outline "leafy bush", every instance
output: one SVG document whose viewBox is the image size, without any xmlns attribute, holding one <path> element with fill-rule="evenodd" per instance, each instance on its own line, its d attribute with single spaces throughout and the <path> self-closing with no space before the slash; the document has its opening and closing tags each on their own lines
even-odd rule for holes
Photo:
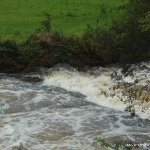
<svg viewBox="0 0 150 150">
<path fill-rule="evenodd" d="M 45 19 L 41 22 L 41 29 L 45 31 L 50 32 L 52 31 L 51 20 L 52 22 L 51 15 L 48 13 L 43 14 L 45 15 Z"/>
</svg>

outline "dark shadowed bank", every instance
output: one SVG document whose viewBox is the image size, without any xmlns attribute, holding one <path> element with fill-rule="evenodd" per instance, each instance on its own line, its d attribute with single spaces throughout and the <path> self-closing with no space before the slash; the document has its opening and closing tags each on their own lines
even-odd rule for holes
<svg viewBox="0 0 150 150">
<path fill-rule="evenodd" d="M 28 37 L 26 41 L 19 43 L 12 41 L 8 40 L 0 42 L 0 72 L 5 72 L 9 73 L 14 72 L 18 72 L 31 71 L 37 67 L 50 67 L 58 63 L 67 63 L 75 67 L 82 68 L 86 66 L 95 66 L 100 65 L 104 66 L 109 64 L 120 63 L 124 64 L 127 63 L 133 63 L 142 61 L 146 61 L 150 60 L 150 17 L 150 0 L 144 0 L 140 1 L 138 0 L 129 0 L 129 3 L 123 7 L 125 14 L 123 18 L 118 21 L 115 21 L 109 29 L 101 29 L 98 25 L 95 29 L 88 26 L 85 32 L 82 37 L 71 36 L 69 37 L 64 36 L 63 33 L 57 33 L 52 31 L 51 22 L 51 18 L 49 14 L 45 14 L 45 20 L 43 20 L 41 28 L 29 37 Z"/>
</svg>

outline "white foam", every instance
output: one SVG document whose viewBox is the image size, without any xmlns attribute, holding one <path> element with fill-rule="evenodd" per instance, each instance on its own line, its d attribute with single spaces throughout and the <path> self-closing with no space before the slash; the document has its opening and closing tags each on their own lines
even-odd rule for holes
<svg viewBox="0 0 150 150">
<path fill-rule="evenodd" d="M 44 82 L 43 84 L 46 85 L 60 87 L 70 91 L 77 92 L 78 92 L 86 96 L 88 101 L 93 102 L 102 106 L 110 107 L 115 109 L 122 110 L 123 110 L 128 106 L 127 95 L 123 95 L 122 92 L 123 89 L 114 90 L 114 86 L 115 86 L 119 83 L 123 84 L 125 83 L 134 84 L 135 81 L 138 80 L 137 86 L 139 85 L 144 86 L 149 81 L 150 77 L 150 73 L 145 70 L 134 70 L 133 72 L 133 76 L 127 75 L 129 76 L 125 76 L 121 73 L 121 69 L 115 68 L 106 68 L 106 70 L 102 72 L 102 71 L 97 69 L 96 71 L 96 75 L 89 74 L 76 71 L 69 71 L 65 70 L 55 71 L 51 72 L 48 76 L 45 77 Z M 144 113 L 140 107 L 141 103 L 139 106 L 135 106 L 135 110 L 138 115 L 145 119 L 150 119 L 150 107 L 145 109 L 147 110 Z M 119 81 L 111 78 L 112 71 L 116 71 L 118 75 L 120 75 L 123 77 Z M 149 104 L 144 104 L 143 102 L 142 106 L 147 105 Z"/>
<path fill-rule="evenodd" d="M 149 68 L 150 68 L 150 62 L 143 62 L 142 64 Z"/>
<path fill-rule="evenodd" d="M 78 72 L 69 72 L 69 73 L 64 70 L 64 71 L 53 72 L 53 74 L 52 74 L 47 77 L 45 77 L 44 84 L 45 85 L 52 85 L 54 86 L 63 88 L 70 91 L 79 92 L 84 95 L 87 96 L 87 100 L 91 102 L 93 102 L 103 106 L 114 108 L 119 110 L 123 110 L 127 107 L 126 106 L 122 101 L 121 102 L 117 96 L 109 96 L 113 94 L 114 94 L 112 89 L 115 84 L 115 82 L 111 79 L 110 74 L 110 72 L 106 73 L 105 73 L 102 75 L 96 76 L 87 74 L 83 74 Z"/>
<path fill-rule="evenodd" d="M 0 132 L 2 137 L 3 136 L 10 136 L 14 133 L 14 129 L 11 125 L 7 124 L 9 125 L 6 125 L 2 128 L 1 128 Z"/>
<path fill-rule="evenodd" d="M 137 115 L 144 119 L 149 119 L 150 121 L 150 102 L 149 102 L 145 104 L 138 106 L 140 105 L 136 106 L 138 105 L 135 105 L 135 111 Z M 143 111 L 143 108 L 144 106 L 148 108 L 147 109 Z"/>
</svg>

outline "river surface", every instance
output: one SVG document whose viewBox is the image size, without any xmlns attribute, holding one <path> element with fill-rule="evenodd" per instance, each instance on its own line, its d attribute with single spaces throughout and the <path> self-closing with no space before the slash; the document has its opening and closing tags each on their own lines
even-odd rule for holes
<svg viewBox="0 0 150 150">
<path fill-rule="evenodd" d="M 0 74 L 0 150 L 21 150 L 16 146 L 23 145 L 24 149 L 33 150 L 103 150 L 102 147 L 92 144 L 96 136 L 100 136 L 108 141 L 117 140 L 124 142 L 130 141 L 134 141 L 142 143 L 150 143 L 150 88 L 149 84 L 150 80 L 150 63 L 143 63 L 139 64 L 131 65 L 124 68 L 117 66 L 104 68 L 100 67 L 88 68 L 81 72 L 66 64 L 61 64 L 49 69 L 40 69 L 36 72 L 32 73 L 16 74 Z M 144 148 L 138 147 L 139 150 Z"/>
</svg>

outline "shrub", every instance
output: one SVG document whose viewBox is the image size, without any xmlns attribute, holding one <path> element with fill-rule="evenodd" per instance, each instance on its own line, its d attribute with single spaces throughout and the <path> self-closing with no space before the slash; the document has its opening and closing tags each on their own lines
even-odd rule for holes
<svg viewBox="0 0 150 150">
<path fill-rule="evenodd" d="M 52 22 L 51 15 L 48 13 L 43 14 L 45 15 L 45 19 L 41 22 L 41 29 L 45 31 L 50 32 L 52 31 L 51 20 Z"/>
</svg>

